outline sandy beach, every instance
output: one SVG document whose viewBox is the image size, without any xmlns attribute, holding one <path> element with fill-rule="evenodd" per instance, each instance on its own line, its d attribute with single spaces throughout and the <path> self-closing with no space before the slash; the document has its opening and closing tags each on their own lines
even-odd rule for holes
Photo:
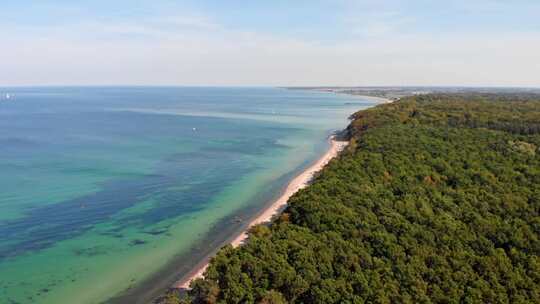
<svg viewBox="0 0 540 304">
<path fill-rule="evenodd" d="M 380 104 L 391 103 L 395 100 L 383 97 L 367 95 L 363 95 L 358 93 L 353 93 L 344 91 L 334 90 L 314 90 L 316 91 L 326 93 L 331 93 L 339 95 L 344 95 L 348 97 L 351 97 L 359 99 L 376 103 Z"/>
<path fill-rule="evenodd" d="M 314 175 L 325 167 L 329 161 L 335 157 L 347 146 L 348 142 L 344 141 L 337 141 L 332 136 L 329 140 L 330 146 L 327 152 L 313 164 L 294 178 L 287 186 L 281 195 L 264 210 L 252 220 L 244 230 L 240 234 L 233 238 L 230 244 L 234 247 L 241 246 L 247 239 L 250 228 L 256 225 L 268 223 L 286 207 L 289 198 L 298 191 L 308 186 Z M 184 289 L 188 289 L 191 282 L 196 279 L 202 277 L 208 265 L 208 261 L 205 261 L 200 264 L 184 279 L 174 284 L 173 288 Z"/>
<path fill-rule="evenodd" d="M 387 103 L 392 103 L 394 100 L 382 97 L 370 96 L 366 95 L 362 95 L 346 93 L 340 93 L 342 94 L 346 94 L 346 95 L 358 98 L 365 100 L 382 104 Z"/>
</svg>

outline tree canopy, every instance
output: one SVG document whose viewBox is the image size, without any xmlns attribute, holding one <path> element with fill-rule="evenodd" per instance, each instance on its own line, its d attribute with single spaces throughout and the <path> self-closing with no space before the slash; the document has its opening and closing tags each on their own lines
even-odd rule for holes
<svg viewBox="0 0 540 304">
<path fill-rule="evenodd" d="M 195 303 L 540 303 L 540 98 L 533 96 L 503 95 L 438 94 L 409 97 L 353 114 L 348 131 L 351 143 L 348 148 L 319 174 L 312 184 L 292 197 L 286 210 L 271 226 L 259 226 L 252 229 L 248 242 L 239 248 L 225 247 L 213 258 L 204 279 L 195 280 L 186 302 Z"/>
</svg>

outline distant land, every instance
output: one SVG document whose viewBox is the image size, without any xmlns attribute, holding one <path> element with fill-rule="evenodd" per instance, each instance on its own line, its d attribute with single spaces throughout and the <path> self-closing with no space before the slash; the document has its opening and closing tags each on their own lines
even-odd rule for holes
<svg viewBox="0 0 540 304">
<path fill-rule="evenodd" d="M 529 95 L 540 94 L 540 88 L 499 87 L 451 87 L 439 86 L 441 87 L 431 86 L 388 86 L 344 87 L 323 86 L 319 87 L 287 87 L 288 89 L 297 90 L 310 90 L 354 95 L 378 97 L 393 100 L 408 96 L 441 93 L 455 94 L 474 93 L 485 94 L 483 93 L 498 94 L 518 94 Z"/>
</svg>

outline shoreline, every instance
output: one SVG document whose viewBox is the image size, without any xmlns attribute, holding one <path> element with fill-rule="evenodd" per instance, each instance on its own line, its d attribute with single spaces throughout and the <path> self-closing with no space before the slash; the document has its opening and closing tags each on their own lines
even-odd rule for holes
<svg viewBox="0 0 540 304">
<path fill-rule="evenodd" d="M 283 89 L 287 89 L 310 91 L 324 93 L 329 93 L 337 95 L 344 95 L 344 96 L 356 98 L 375 103 L 380 104 L 382 104 L 391 103 L 395 101 L 395 99 L 388 98 L 380 96 L 373 96 L 369 95 L 355 94 L 351 92 L 335 90 L 331 89 L 306 88 L 298 89 L 290 88 L 286 88 L 286 87 Z"/>
<path fill-rule="evenodd" d="M 365 100 L 366 100 L 380 104 L 392 103 L 394 100 L 382 97 L 372 96 L 366 95 L 362 95 L 354 94 L 343 92 L 333 92 L 336 94 L 341 94 L 358 98 Z"/>
<path fill-rule="evenodd" d="M 285 189 L 280 196 L 259 213 L 237 234 L 231 237 L 226 244 L 230 244 L 235 248 L 240 246 L 245 243 L 249 236 L 248 232 L 254 226 L 262 224 L 269 223 L 284 210 L 290 197 L 300 190 L 308 186 L 316 173 L 320 171 L 348 145 L 348 141 L 337 141 L 334 136 L 330 136 L 329 141 L 330 145 L 325 153 L 311 165 L 294 177 L 287 185 Z M 204 273 L 210 262 L 211 255 L 199 263 L 182 279 L 173 284 L 172 289 L 188 290 L 192 281 L 203 277 Z"/>
<path fill-rule="evenodd" d="M 363 100 L 364 100 L 375 103 L 380 104 L 392 103 L 394 100 L 383 97 L 373 96 L 367 95 L 355 94 L 347 92 L 333 91 L 318 91 L 321 92 L 325 92 L 332 93 L 338 95 L 343 95 L 349 97 L 357 98 Z"/>
</svg>

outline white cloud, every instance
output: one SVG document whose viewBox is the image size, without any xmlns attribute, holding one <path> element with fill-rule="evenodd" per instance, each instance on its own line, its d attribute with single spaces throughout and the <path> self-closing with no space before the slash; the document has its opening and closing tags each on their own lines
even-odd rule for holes
<svg viewBox="0 0 540 304">
<path fill-rule="evenodd" d="M 523 0 L 516 0 L 512 1 L 502 0 L 476 0 L 472 1 L 468 0 L 455 0 L 448 3 L 449 6 L 454 7 L 459 10 L 465 12 L 478 14 L 479 13 L 504 13 L 518 9 L 521 9 L 527 11 L 540 9 L 540 5 L 537 1 Z"/>
<path fill-rule="evenodd" d="M 390 35 L 394 25 L 370 32 L 382 34 L 355 40 L 330 43 L 287 38 L 255 32 L 229 30 L 206 18 L 174 16 L 160 20 L 147 20 L 138 24 L 126 23 L 83 23 L 69 27 L 43 28 L 25 28 L 26 35 L 14 35 L 8 30 L 0 34 L 0 39 L 3 43 L 0 59 L 0 85 L 122 84 L 145 85 L 517 85 L 540 86 L 540 41 L 538 32 L 501 34 L 472 33 L 456 35 Z M 399 13 L 389 10 L 385 17 L 394 21 L 399 19 Z M 21 33 L 20 28 L 12 33 Z"/>
<path fill-rule="evenodd" d="M 414 18 L 404 16 L 397 12 L 381 12 L 379 13 L 363 14 L 355 16 L 353 19 L 349 17 L 347 23 L 353 33 L 360 35 L 362 37 L 373 38 L 398 34 L 403 31 L 403 28 L 414 23 Z"/>
<path fill-rule="evenodd" d="M 200 29 L 207 30 L 215 30 L 222 29 L 222 26 L 216 22 L 209 19 L 209 18 L 201 16 L 164 16 L 154 20 L 154 22 L 159 24 L 176 26 L 182 28 Z"/>
</svg>

